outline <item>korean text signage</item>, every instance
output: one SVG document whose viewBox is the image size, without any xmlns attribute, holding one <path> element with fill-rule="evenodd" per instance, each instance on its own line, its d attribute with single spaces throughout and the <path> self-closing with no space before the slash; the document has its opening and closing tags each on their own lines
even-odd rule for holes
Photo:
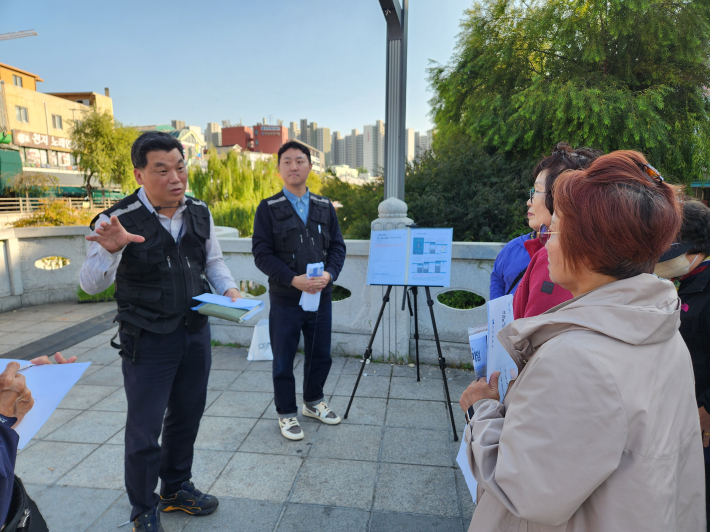
<svg viewBox="0 0 710 532">
<path fill-rule="evenodd" d="M 70 139 L 62 137 L 56 137 L 51 135 L 27 132 L 19 130 L 12 130 L 14 143 L 18 145 L 32 148 L 51 149 L 63 151 L 71 151 L 74 145 Z"/>
</svg>

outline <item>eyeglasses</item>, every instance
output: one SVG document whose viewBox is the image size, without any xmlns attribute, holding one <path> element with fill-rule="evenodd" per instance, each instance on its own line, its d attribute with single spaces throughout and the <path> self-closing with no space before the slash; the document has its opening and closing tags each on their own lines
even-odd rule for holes
<svg viewBox="0 0 710 532">
<path fill-rule="evenodd" d="M 545 245 L 552 239 L 553 235 L 557 235 L 559 232 L 550 231 L 548 227 L 544 224 L 542 224 L 538 233 L 538 236 L 542 244 Z"/>
<path fill-rule="evenodd" d="M 644 173 L 650 177 L 653 182 L 660 184 L 665 181 L 662 175 L 652 166 L 648 164 L 639 164 L 640 168 Z"/>
<path fill-rule="evenodd" d="M 545 194 L 545 192 L 538 191 L 534 189 L 534 187 L 529 190 L 529 199 L 532 203 L 535 194 Z"/>
</svg>

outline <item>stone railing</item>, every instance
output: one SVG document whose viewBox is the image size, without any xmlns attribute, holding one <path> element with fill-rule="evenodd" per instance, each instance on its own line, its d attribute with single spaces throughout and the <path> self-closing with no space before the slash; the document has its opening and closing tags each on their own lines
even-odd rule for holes
<svg viewBox="0 0 710 532">
<path fill-rule="evenodd" d="M 465 290 L 473 292 L 489 300 L 489 282 L 494 260 L 503 245 L 494 243 L 454 243 L 452 250 L 453 258 L 450 288 L 431 288 L 433 307 L 443 354 L 447 361 L 460 364 L 470 362 L 470 351 L 468 347 L 468 328 L 487 322 L 485 306 L 467 310 L 454 309 L 439 303 L 437 294 L 451 290 Z M 333 324 L 332 349 L 334 354 L 363 355 L 379 312 L 386 287 L 366 285 L 369 248 L 369 240 L 346 240 L 347 252 L 345 264 L 336 284 L 350 291 L 351 297 L 333 303 Z M 403 287 L 392 289 L 391 297 L 373 345 L 373 355 L 376 359 L 392 357 L 414 357 L 414 322 L 407 307 L 402 312 Z M 266 276 L 254 266 L 250 238 L 221 238 L 220 242 L 227 264 L 236 280 L 251 280 L 266 285 Z M 247 323 L 238 325 L 220 320 L 214 320 L 212 328 L 212 338 L 224 343 L 250 344 L 254 324 L 260 319 L 268 318 L 269 301 L 268 292 L 258 297 L 266 303 L 266 309 Z M 437 357 L 431 320 L 424 290 L 420 288 L 418 298 L 420 361 L 434 363 Z"/>
<path fill-rule="evenodd" d="M 90 231 L 83 227 L 42 227 L 0 230 L 0 312 L 21 307 L 54 302 L 76 300 L 80 269 L 90 245 L 84 238 Z M 470 361 L 466 328 L 486 322 L 485 307 L 467 310 L 453 309 L 438 302 L 437 295 L 448 290 L 468 290 L 488 299 L 490 274 L 496 257 L 503 244 L 485 243 L 454 243 L 451 288 L 431 288 L 437 327 L 444 355 L 449 362 L 465 363 Z M 336 284 L 350 291 L 350 297 L 333 303 L 333 325 L 332 348 L 334 354 L 363 355 L 382 303 L 385 287 L 365 285 L 370 241 L 346 240 L 347 252 L 344 268 Z M 392 357 L 414 357 L 414 324 L 407 308 L 402 312 L 403 288 L 397 287 L 393 291 L 373 346 L 373 356 L 378 359 Z M 263 285 L 267 284 L 266 276 L 255 267 L 251 251 L 251 238 L 238 238 L 237 230 L 219 227 L 218 237 L 227 263 L 236 281 L 251 280 Z M 239 325 L 222 320 L 212 320 L 212 334 L 214 339 L 223 343 L 250 344 L 254 326 L 260 319 L 269 318 L 268 292 L 258 297 L 266 302 L 266 308 L 249 322 Z M 420 343 L 420 360 L 431 363 L 437 359 L 429 310 L 423 288 L 418 297 Z M 48 257 L 64 257 L 70 263 L 56 270 L 58 263 L 56 259 L 42 260 Z"/>
</svg>

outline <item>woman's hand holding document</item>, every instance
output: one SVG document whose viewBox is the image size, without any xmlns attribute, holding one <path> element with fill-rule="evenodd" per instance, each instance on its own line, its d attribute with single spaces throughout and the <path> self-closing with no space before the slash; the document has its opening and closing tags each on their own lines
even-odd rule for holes
<svg viewBox="0 0 710 532">
<path fill-rule="evenodd" d="M 249 319 L 264 308 L 264 302 L 256 299 L 248 299 L 240 298 L 234 301 L 228 296 L 221 296 L 216 294 L 206 293 L 192 298 L 202 303 L 192 309 L 204 315 L 212 316 L 240 323 Z"/>
</svg>

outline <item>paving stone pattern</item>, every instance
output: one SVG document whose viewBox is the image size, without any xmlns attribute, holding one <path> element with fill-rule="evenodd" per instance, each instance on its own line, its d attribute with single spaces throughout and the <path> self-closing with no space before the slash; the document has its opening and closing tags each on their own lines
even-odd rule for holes
<svg viewBox="0 0 710 532">
<path fill-rule="evenodd" d="M 271 386 L 269 362 L 247 362 L 244 348 L 213 347 L 213 362 L 205 413 L 196 444 L 193 480 L 198 488 L 220 497 L 220 507 L 212 516 L 161 515 L 166 532 L 191 531 L 307 532 L 320 531 L 367 532 L 467 531 L 474 507 L 455 459 L 459 444 L 453 441 L 439 368 L 423 367 L 423 379 L 417 384 L 413 367 L 368 364 L 348 419 L 336 426 L 328 426 L 310 418 L 300 419 L 306 438 L 298 443 L 285 440 L 279 433 Z M 123 483 L 124 434 L 126 405 L 118 354 L 108 345 L 113 329 L 65 350 L 92 365 L 39 433 L 17 457 L 17 472 L 44 514 L 52 532 L 77 531 L 127 531 L 130 527 L 116 528 L 128 519 L 130 510 Z M 342 417 L 361 361 L 336 357 L 326 385 L 326 400 Z M 469 371 L 447 369 L 452 401 L 456 401 L 473 376 Z M 66 314 L 68 305 L 47 305 L 40 308 L 45 323 Z M 303 356 L 298 354 L 295 369 L 299 390 L 302 382 Z M 457 404 L 454 409 L 460 439 L 464 424 Z M 0 329 L 12 319 L 0 313 Z M 85 319 L 95 313 L 82 310 L 92 305 L 80 305 Z"/>
</svg>

